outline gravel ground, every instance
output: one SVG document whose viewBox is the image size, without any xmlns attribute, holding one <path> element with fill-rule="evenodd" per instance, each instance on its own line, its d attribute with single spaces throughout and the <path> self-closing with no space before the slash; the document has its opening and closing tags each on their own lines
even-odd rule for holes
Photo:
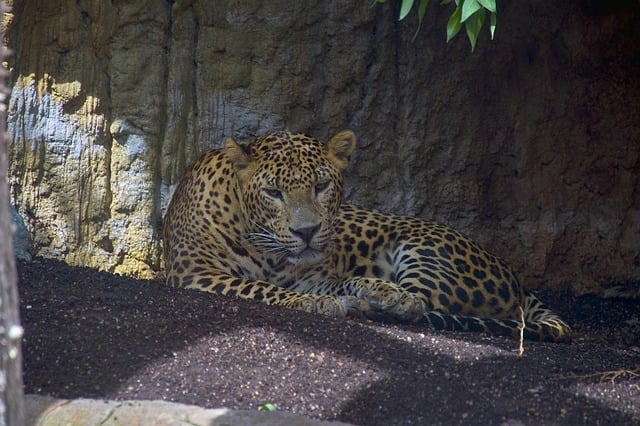
<svg viewBox="0 0 640 426">
<path fill-rule="evenodd" d="M 640 301 L 543 294 L 542 298 L 574 325 L 574 342 L 569 345 L 526 342 L 523 358 L 517 357 L 517 341 L 475 334 L 437 332 L 405 324 L 386 324 L 357 319 L 339 320 L 235 299 L 164 287 L 161 281 L 143 281 L 75 267 L 51 260 L 37 259 L 29 264 L 18 264 L 22 322 L 26 330 L 23 348 L 25 392 L 62 398 L 157 399 L 193 404 L 208 408 L 257 409 L 266 404 L 314 418 L 348 422 L 359 425 L 461 424 L 506 425 L 640 424 Z"/>
</svg>

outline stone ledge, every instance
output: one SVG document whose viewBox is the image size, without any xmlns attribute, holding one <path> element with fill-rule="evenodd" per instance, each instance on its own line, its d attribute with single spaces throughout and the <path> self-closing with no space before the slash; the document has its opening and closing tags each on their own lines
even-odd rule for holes
<svg viewBox="0 0 640 426">
<path fill-rule="evenodd" d="M 304 426 L 347 426 L 347 423 L 314 420 L 304 416 L 288 412 L 280 411 L 271 412 L 263 411 L 216 409 L 205 409 L 197 406 L 163 401 L 121 401 L 86 399 L 69 400 L 37 395 L 25 395 L 26 426 L 45 426 L 80 425 L 86 426 L 99 425 L 114 425 L 141 426 L 151 425 L 162 426 L 166 425 L 213 426 L 250 426 L 254 425 L 275 426 L 295 425 Z"/>
</svg>

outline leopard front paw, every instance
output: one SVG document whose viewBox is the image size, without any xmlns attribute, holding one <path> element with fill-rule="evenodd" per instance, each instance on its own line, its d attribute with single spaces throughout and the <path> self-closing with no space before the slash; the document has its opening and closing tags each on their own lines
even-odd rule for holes
<svg viewBox="0 0 640 426">
<path fill-rule="evenodd" d="M 375 311 L 370 304 L 370 303 L 363 299 L 353 296 L 343 296 L 338 297 L 345 308 L 348 316 L 350 317 L 363 318 L 370 318 Z"/>
<path fill-rule="evenodd" d="M 409 292 L 394 284 L 380 283 L 372 287 L 371 290 L 363 294 L 363 298 L 367 301 L 376 312 L 373 316 L 378 317 L 381 313 L 383 316 L 388 315 L 402 321 L 419 321 L 423 317 L 426 307 L 424 301 L 414 294 Z"/>
<path fill-rule="evenodd" d="M 334 317 L 343 317 L 350 315 L 359 310 L 360 303 L 357 298 L 348 296 L 346 297 L 322 296 L 306 294 L 302 294 L 284 302 L 283 305 L 289 308 L 303 311 L 311 313 L 317 313 Z"/>
<path fill-rule="evenodd" d="M 401 297 L 395 305 L 389 309 L 389 312 L 398 319 L 404 321 L 417 322 L 422 320 L 426 311 L 427 311 L 426 305 L 423 300 L 414 294 L 403 290 Z"/>
</svg>

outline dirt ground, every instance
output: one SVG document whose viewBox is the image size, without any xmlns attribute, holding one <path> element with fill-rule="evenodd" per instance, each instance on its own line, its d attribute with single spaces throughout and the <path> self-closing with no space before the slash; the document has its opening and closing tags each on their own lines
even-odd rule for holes
<svg viewBox="0 0 640 426">
<path fill-rule="evenodd" d="M 158 399 L 188 403 L 212 408 L 257 409 L 266 404 L 319 419 L 344 421 L 359 425 L 461 424 L 508 425 L 640 424 L 640 301 L 548 294 L 540 296 L 574 325 L 574 342 L 569 345 L 526 342 L 523 358 L 517 357 L 517 341 L 475 334 L 435 332 L 423 327 L 401 324 L 386 324 L 357 319 L 339 320 L 235 299 L 164 287 L 161 281 L 143 281 L 75 267 L 53 260 L 37 259 L 29 264 L 18 264 L 22 319 L 25 330 L 23 349 L 25 392 L 64 398 Z"/>
</svg>

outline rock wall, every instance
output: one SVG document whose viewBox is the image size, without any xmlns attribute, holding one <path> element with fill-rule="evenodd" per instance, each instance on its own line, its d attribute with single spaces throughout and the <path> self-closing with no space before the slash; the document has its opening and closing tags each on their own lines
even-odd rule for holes
<svg viewBox="0 0 640 426">
<path fill-rule="evenodd" d="M 432 218 L 459 228 L 513 264 L 527 286 L 590 292 L 610 282 L 640 282 L 640 30 L 638 8 L 612 10 L 603 2 L 500 2 L 495 42 L 482 35 L 474 54 L 463 36 L 445 45 L 444 30 L 450 8 L 433 3 L 414 43 L 415 16 L 398 24 L 392 3 L 373 7 L 369 1 L 288 2 L 283 0 L 229 1 L 132 1 L 128 2 L 16 0 L 3 26 L 15 55 L 10 64 L 14 76 L 9 115 L 12 196 L 26 222 L 38 254 L 121 273 L 151 276 L 161 269 L 159 232 L 163 209 L 177 180 L 202 151 L 220 145 L 226 135 L 242 139 L 284 128 L 325 138 L 346 127 L 359 135 L 359 146 L 347 175 L 347 199 L 366 206 Z"/>
</svg>

